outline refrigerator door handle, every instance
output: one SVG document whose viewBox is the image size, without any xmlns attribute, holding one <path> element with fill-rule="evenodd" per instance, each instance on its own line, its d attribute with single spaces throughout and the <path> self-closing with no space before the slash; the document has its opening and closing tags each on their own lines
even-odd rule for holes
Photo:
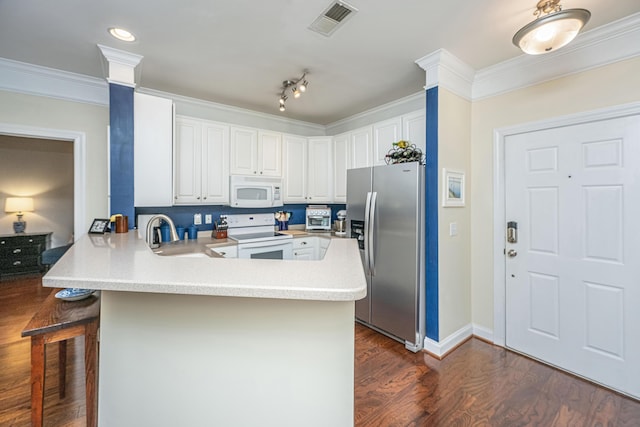
<svg viewBox="0 0 640 427">
<path fill-rule="evenodd" d="M 368 192 L 366 197 L 364 221 L 364 262 L 365 274 L 370 274 L 370 267 L 369 238 L 369 229 L 370 217 L 371 201 L 372 193 Z"/>
<path fill-rule="evenodd" d="M 376 275 L 375 274 L 375 246 L 376 214 L 377 192 L 373 192 L 371 197 L 369 221 L 369 226 L 367 230 L 368 238 L 369 265 L 369 269 L 372 276 Z"/>
</svg>

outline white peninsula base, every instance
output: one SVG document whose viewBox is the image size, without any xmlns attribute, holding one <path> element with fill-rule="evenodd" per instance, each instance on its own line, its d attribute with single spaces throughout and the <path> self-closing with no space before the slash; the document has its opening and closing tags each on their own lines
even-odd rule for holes
<svg viewBox="0 0 640 427">
<path fill-rule="evenodd" d="M 353 427 L 354 383 L 354 301 L 319 301 L 103 291 L 101 297 L 99 408 L 99 425 L 103 427 L 154 426 L 222 426 L 227 427 L 266 426 Z"/>
</svg>

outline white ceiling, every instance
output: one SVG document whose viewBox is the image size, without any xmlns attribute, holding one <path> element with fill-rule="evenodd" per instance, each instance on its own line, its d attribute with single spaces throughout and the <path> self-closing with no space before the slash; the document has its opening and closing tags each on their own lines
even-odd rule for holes
<svg viewBox="0 0 640 427">
<path fill-rule="evenodd" d="M 476 70 L 522 55 L 510 42 L 514 32 L 533 19 L 536 0 L 349 0 L 359 11 L 328 39 L 307 28 L 330 4 L 330 0 L 184 0 L 120 0 L 98 1 L 76 0 L 0 0 L 0 57 L 96 77 L 106 77 L 97 43 L 142 55 L 138 84 L 143 87 L 321 124 L 327 124 L 377 106 L 421 91 L 425 83 L 425 74 L 414 61 L 443 47 Z M 640 11 L 640 0 L 563 0 L 563 8 L 586 8 L 593 14 L 584 31 L 604 25 Z M 276 109 L 282 80 L 299 77 L 308 68 L 309 91 L 300 98 L 287 101 L 287 112 L 281 113 Z M 107 34 L 107 27 L 121 26 L 135 33 L 139 39 L 134 44 L 117 41 Z"/>
</svg>

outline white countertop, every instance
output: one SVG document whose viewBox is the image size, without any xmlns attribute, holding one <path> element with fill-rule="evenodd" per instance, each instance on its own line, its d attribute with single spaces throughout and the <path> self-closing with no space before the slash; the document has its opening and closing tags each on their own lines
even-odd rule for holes
<svg viewBox="0 0 640 427">
<path fill-rule="evenodd" d="M 314 261 L 171 257 L 155 255 L 142 239 L 138 239 L 136 230 L 121 234 L 87 235 L 80 238 L 51 269 L 43 278 L 43 287 L 86 288 L 98 290 L 243 297 L 330 301 L 350 301 L 362 299 L 366 294 L 366 283 L 357 243 L 354 239 L 333 238 L 323 259 Z M 206 239 L 208 243 L 216 243 L 216 239 Z"/>
</svg>

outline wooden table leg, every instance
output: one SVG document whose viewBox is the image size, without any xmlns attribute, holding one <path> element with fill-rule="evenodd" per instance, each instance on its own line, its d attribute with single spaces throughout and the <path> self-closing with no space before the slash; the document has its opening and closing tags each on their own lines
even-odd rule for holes
<svg viewBox="0 0 640 427">
<path fill-rule="evenodd" d="M 63 340 L 58 342 L 58 374 L 59 398 L 64 399 L 66 392 L 66 370 L 67 348 L 67 340 Z"/>
<path fill-rule="evenodd" d="M 94 321 L 85 326 L 85 375 L 86 397 L 86 423 L 87 427 L 97 427 L 97 372 L 97 359 L 96 355 L 97 349 L 97 336 L 98 322 Z"/>
<path fill-rule="evenodd" d="M 31 336 L 31 419 L 33 427 L 43 427 L 44 384 L 45 380 L 45 363 L 46 361 L 44 335 Z"/>
</svg>

